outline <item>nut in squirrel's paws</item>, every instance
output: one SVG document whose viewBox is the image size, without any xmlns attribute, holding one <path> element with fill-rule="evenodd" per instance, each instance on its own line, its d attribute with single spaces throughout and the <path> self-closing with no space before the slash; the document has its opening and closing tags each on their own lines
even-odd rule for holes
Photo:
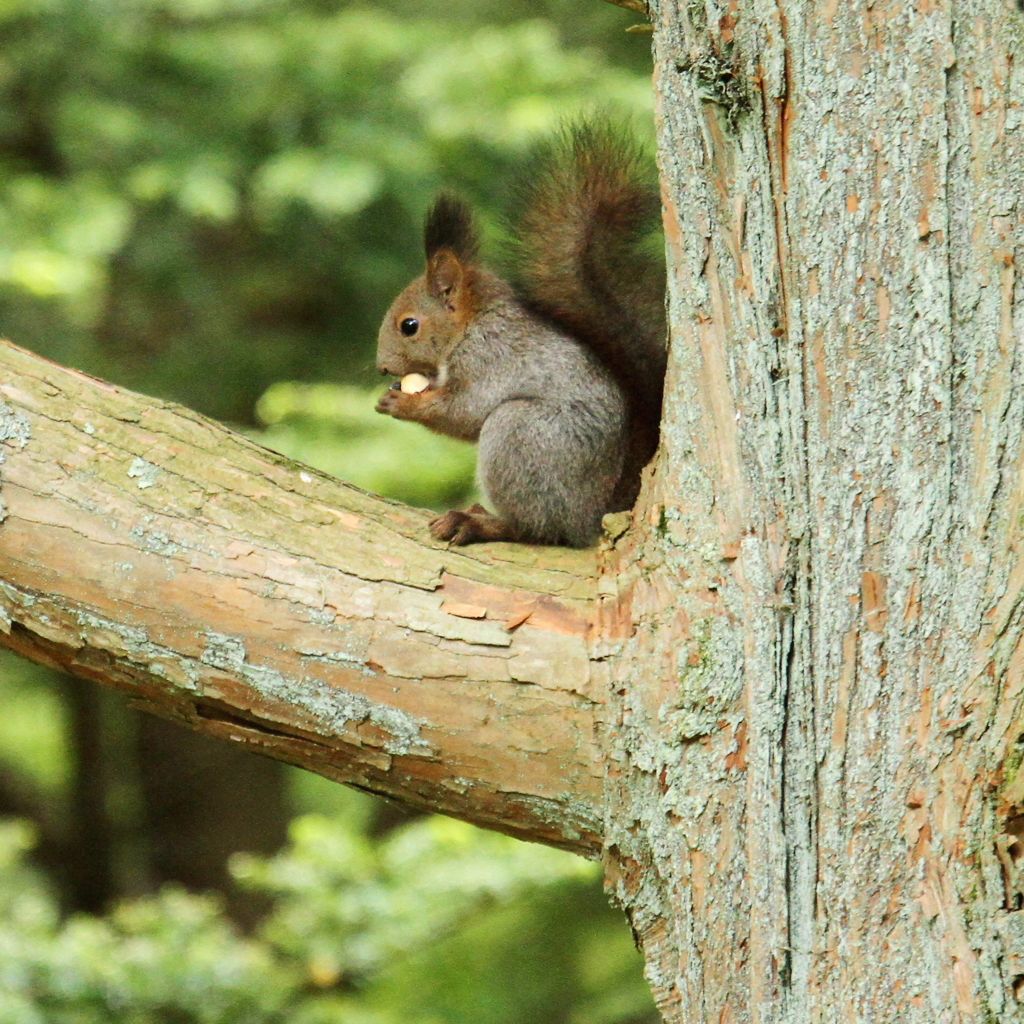
<svg viewBox="0 0 1024 1024">
<path fill-rule="evenodd" d="M 423 408 L 429 405 L 434 394 L 431 378 L 418 373 L 409 373 L 400 380 L 394 381 L 376 403 L 376 411 L 402 420 L 416 420 L 421 418 Z"/>
<path fill-rule="evenodd" d="M 403 393 L 410 394 L 419 394 L 426 390 L 430 385 L 430 381 L 428 377 L 418 373 L 409 373 L 402 377 L 399 383 L 399 388 Z"/>
</svg>

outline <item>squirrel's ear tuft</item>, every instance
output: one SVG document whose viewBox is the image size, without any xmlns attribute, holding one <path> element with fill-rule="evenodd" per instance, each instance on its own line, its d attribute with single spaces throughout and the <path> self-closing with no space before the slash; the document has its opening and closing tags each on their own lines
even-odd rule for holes
<svg viewBox="0 0 1024 1024">
<path fill-rule="evenodd" d="M 472 261 L 475 257 L 480 244 L 471 209 L 465 201 L 450 194 L 442 193 L 435 201 L 426 218 L 424 234 L 425 250 L 428 261 L 443 249 L 450 250 L 460 261 Z"/>
</svg>

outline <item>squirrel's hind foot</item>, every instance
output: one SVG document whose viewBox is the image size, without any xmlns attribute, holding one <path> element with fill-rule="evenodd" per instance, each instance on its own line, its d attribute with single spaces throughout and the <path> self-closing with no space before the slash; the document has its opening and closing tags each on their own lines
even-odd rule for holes
<svg viewBox="0 0 1024 1024">
<path fill-rule="evenodd" d="M 487 511 L 482 505 L 476 504 L 466 511 L 450 510 L 431 522 L 429 527 L 432 535 L 437 539 L 459 546 L 480 542 L 495 541 L 513 541 L 519 539 L 518 533 L 508 524 L 498 517 Z"/>
</svg>

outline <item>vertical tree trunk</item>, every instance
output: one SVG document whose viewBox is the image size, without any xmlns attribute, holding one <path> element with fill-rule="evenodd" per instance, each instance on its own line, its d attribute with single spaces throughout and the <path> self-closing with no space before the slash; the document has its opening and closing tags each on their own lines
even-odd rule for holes
<svg viewBox="0 0 1024 1024">
<path fill-rule="evenodd" d="M 607 557 L 598 655 L 610 666 L 614 716 L 605 739 L 612 755 L 605 842 L 609 876 L 641 939 L 659 1005 L 672 1022 L 864 1021 L 870 1024 L 1024 1019 L 1024 915 L 1018 871 L 1024 786 L 1013 777 L 1024 750 L 1021 692 L 1024 566 L 1021 562 L 1024 293 L 1019 270 L 1024 254 L 1024 15 L 1008 0 L 712 3 L 657 3 L 654 20 L 674 336 L 662 452 L 645 490 L 643 529 Z"/>
<path fill-rule="evenodd" d="M 104 756 L 105 737 L 110 727 L 110 715 L 104 712 L 117 703 L 117 697 L 91 683 L 68 676 L 58 676 L 67 713 L 71 771 L 71 784 L 68 804 L 69 838 L 65 848 L 67 853 L 65 902 L 70 910 L 102 914 L 114 897 L 122 894 L 115 880 L 115 826 L 111 808 L 112 758 Z"/>
</svg>

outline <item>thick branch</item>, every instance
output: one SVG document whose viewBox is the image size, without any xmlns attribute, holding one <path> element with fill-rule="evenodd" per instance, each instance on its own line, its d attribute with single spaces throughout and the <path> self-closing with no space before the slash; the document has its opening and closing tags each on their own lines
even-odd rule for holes
<svg viewBox="0 0 1024 1024">
<path fill-rule="evenodd" d="M 586 644 L 594 584 L 593 553 L 506 545 L 450 550 L 429 540 L 425 513 L 372 496 L 280 457 L 190 411 L 123 391 L 0 343 L 0 642 L 26 657 L 130 691 L 138 705 L 339 781 L 523 837 L 591 855 L 599 848 L 601 773 L 592 730 L 600 697 L 591 681 Z"/>
</svg>

